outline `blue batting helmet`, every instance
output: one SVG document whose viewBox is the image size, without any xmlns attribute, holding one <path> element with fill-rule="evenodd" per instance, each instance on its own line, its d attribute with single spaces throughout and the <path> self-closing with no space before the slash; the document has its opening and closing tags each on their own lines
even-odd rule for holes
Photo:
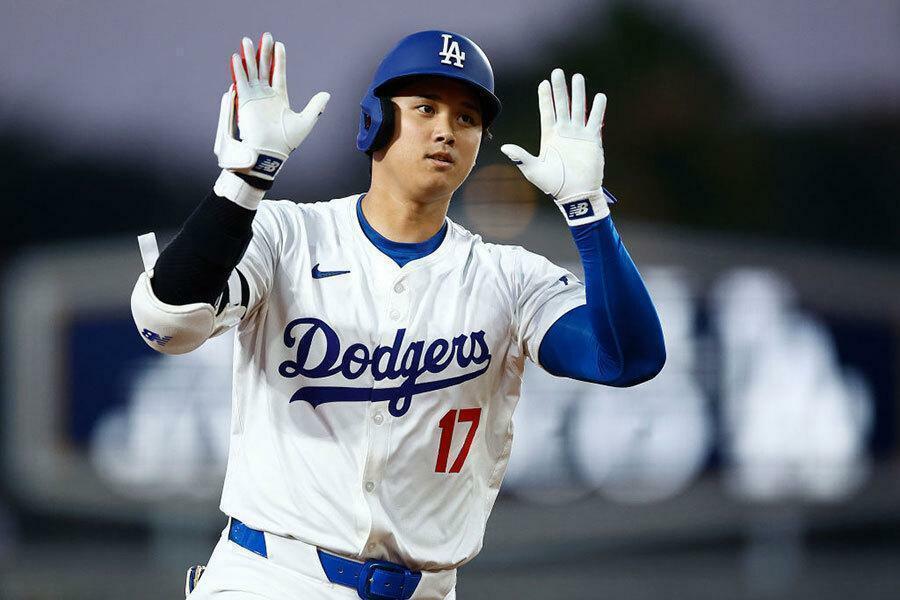
<svg viewBox="0 0 900 600">
<path fill-rule="evenodd" d="M 360 151 L 371 153 L 386 144 L 393 132 L 393 109 L 384 87 L 403 78 L 427 75 L 448 77 L 468 83 L 477 91 L 481 99 L 483 127 L 487 128 L 500 112 L 501 103 L 494 93 L 494 80 L 492 68 L 483 51 L 467 37 L 447 31 L 429 30 L 415 33 L 404 38 L 383 58 L 362 101 L 357 146 Z"/>
</svg>

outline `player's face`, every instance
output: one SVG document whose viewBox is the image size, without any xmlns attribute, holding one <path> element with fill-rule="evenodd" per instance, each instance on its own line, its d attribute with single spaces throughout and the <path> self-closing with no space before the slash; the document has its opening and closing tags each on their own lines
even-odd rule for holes
<svg viewBox="0 0 900 600">
<path fill-rule="evenodd" d="M 466 84 L 452 79 L 437 77 L 424 77 L 415 79 L 396 90 L 392 96 L 395 118 L 395 127 L 390 143 L 373 155 L 373 176 L 403 188 L 407 195 L 425 200 L 441 198 L 453 193 L 471 172 L 477 156 L 482 136 L 481 110 L 478 95 Z"/>
</svg>

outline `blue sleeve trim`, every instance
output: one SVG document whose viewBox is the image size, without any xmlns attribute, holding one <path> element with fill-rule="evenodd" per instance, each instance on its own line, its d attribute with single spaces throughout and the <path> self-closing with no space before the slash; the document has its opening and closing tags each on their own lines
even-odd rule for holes
<svg viewBox="0 0 900 600">
<path fill-rule="evenodd" d="M 599 221 L 570 228 L 584 268 L 587 303 L 566 313 L 550 327 L 541 342 L 538 359 L 543 368 L 552 374 L 580 380 L 620 387 L 630 386 L 651 379 L 661 370 L 665 362 L 665 347 L 660 323 L 654 305 L 638 271 L 622 242 L 610 216 Z"/>
</svg>

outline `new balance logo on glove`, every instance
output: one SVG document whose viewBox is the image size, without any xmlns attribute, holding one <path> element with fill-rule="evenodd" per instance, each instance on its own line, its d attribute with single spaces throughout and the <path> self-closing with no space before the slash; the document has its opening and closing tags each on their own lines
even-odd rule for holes
<svg viewBox="0 0 900 600">
<path fill-rule="evenodd" d="M 264 173 L 273 176 L 281 166 L 283 161 L 273 157 L 260 154 L 257 161 L 252 170 Z"/>
<path fill-rule="evenodd" d="M 590 203 L 588 200 L 578 200 L 563 205 L 567 218 L 570 219 L 589 217 L 594 216 L 594 212 Z"/>
</svg>

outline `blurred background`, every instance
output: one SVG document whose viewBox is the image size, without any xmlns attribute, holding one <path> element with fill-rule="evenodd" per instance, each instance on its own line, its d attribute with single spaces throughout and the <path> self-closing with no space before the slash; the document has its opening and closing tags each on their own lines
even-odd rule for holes
<svg viewBox="0 0 900 600">
<path fill-rule="evenodd" d="M 900 588 L 900 179 L 900 5 L 894 0 L 776 0 L 512 1 L 432 3 L 270 2 L 247 15 L 245 3 L 9 1 L 4 3 L 0 65 L 0 172 L 6 184 L 6 225 L 0 238 L 0 600 L 181 598 L 185 567 L 206 560 L 225 521 L 217 509 L 227 447 L 231 338 L 223 335 L 183 358 L 153 354 L 133 331 L 128 298 L 141 266 L 135 235 L 154 230 L 164 244 L 206 193 L 218 173 L 212 148 L 220 96 L 229 82 L 227 59 L 242 37 L 270 30 L 287 45 L 289 90 L 298 109 L 318 89 L 333 92 L 328 110 L 268 196 L 306 202 L 346 196 L 367 189 L 367 159 L 354 148 L 359 101 L 379 60 L 400 37 L 424 28 L 454 29 L 476 40 L 493 61 L 503 112 L 472 176 L 452 201 L 450 217 L 491 241 L 523 245 L 579 272 L 574 246 L 559 213 L 498 151 L 510 141 L 535 151 L 539 141 L 536 85 L 556 66 L 585 74 L 589 90 L 607 92 L 605 185 L 619 198 L 613 216 L 657 303 L 667 340 L 668 362 L 659 378 L 623 391 L 553 378 L 534 368 L 526 372 L 510 467 L 480 555 L 460 571 L 460 599 L 517 598 L 867 599 L 896 597 Z"/>
</svg>

